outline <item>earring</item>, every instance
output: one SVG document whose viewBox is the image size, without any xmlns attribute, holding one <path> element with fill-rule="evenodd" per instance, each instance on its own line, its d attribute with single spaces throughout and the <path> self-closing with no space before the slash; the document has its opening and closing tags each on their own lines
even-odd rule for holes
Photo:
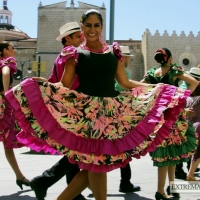
<svg viewBox="0 0 200 200">
<path fill-rule="evenodd" d="M 82 31 L 80 35 L 81 39 L 81 42 L 84 42 L 85 41 L 85 37 Z"/>
</svg>

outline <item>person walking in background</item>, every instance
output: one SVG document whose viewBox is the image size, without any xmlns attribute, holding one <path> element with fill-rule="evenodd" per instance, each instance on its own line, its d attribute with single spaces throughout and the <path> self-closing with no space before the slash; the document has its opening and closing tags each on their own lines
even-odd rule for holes
<svg viewBox="0 0 200 200">
<path fill-rule="evenodd" d="M 169 136 L 167 136 L 157 148 L 154 152 L 151 153 L 152 158 L 154 166 L 158 166 L 158 186 L 157 191 L 155 195 L 156 200 L 167 199 L 174 199 L 166 195 L 164 189 L 166 180 L 167 172 L 168 174 L 169 182 L 174 181 L 175 169 L 175 165 L 189 160 L 190 156 L 193 154 L 196 147 L 196 140 L 194 130 L 192 125 L 186 121 L 184 110 L 177 119 L 176 123 L 171 127 Z M 155 51 L 154 59 L 161 65 L 158 68 L 154 67 L 147 71 L 142 82 L 154 84 L 163 83 L 173 85 L 178 87 L 181 80 L 185 81 L 189 85 L 188 89 L 193 92 L 198 84 L 198 82 L 191 76 L 185 73 L 183 68 L 173 62 L 171 53 L 169 49 L 165 48 L 160 48 Z M 179 193 L 171 193 L 175 197 L 180 197 Z M 167 194 L 170 195 L 170 186 L 167 186 Z"/>
<path fill-rule="evenodd" d="M 140 191 L 141 190 L 140 186 L 136 186 L 134 185 L 130 182 L 131 178 L 131 168 L 129 162 L 124 168 L 120 168 L 121 179 L 120 182 L 119 191 L 125 193 L 129 192 L 133 192 Z M 128 79 L 131 79 L 131 76 L 127 68 L 129 62 L 131 57 L 134 55 L 130 54 L 130 51 L 128 46 L 120 46 L 121 51 L 122 55 L 122 62 Z M 122 88 L 120 84 L 116 81 L 115 85 L 115 89 L 120 92 L 127 89 Z"/>
<path fill-rule="evenodd" d="M 134 56 L 131 54 L 130 53 L 129 47 L 127 46 L 120 46 L 120 47 L 122 54 L 122 60 L 126 73 L 126 74 L 129 80 L 130 78 L 131 80 L 131 76 L 130 73 L 127 68 L 128 64 L 130 60 L 130 57 Z M 123 88 L 122 88 L 120 84 L 116 81 L 115 85 L 115 89 L 120 92 L 125 89 Z"/>
<path fill-rule="evenodd" d="M 14 49 L 14 45 L 11 43 L 5 42 L 1 42 L 0 45 L 0 98 L 1 102 L 0 113 L 0 141 L 2 141 L 4 145 L 5 153 L 6 158 L 14 172 L 16 176 L 16 183 L 21 189 L 22 190 L 23 189 L 23 185 L 29 186 L 29 180 L 24 176 L 19 167 L 14 153 L 13 148 L 18 148 L 24 146 L 20 144 L 19 144 L 17 140 L 16 135 L 17 131 L 15 125 L 15 118 L 13 110 L 11 104 L 8 100 L 6 100 L 4 96 L 5 92 L 9 90 L 12 86 L 13 80 L 13 75 L 16 71 L 17 72 L 15 56 L 16 54 L 16 50 Z"/>
<path fill-rule="evenodd" d="M 187 178 L 187 174 L 184 170 L 183 167 L 183 163 L 179 163 L 181 164 L 176 165 L 175 174 L 175 178 L 180 179 L 186 180 Z M 192 156 L 192 160 L 191 158 L 187 163 L 187 164 L 188 174 L 190 169 L 191 163 L 192 162 L 194 162 L 196 156 Z M 180 88 L 187 89 L 189 85 L 184 81 L 183 82 L 180 86 Z M 194 76 L 193 73 L 188 72 L 186 72 L 198 80 L 198 74 L 196 74 L 194 72 Z M 196 91 L 191 94 L 192 98 L 195 92 L 195 96 L 196 95 L 199 89 L 199 87 L 198 87 L 194 90 Z M 194 67 L 192 67 L 191 70 L 191 72 L 193 71 L 197 71 L 197 73 L 199 72 L 198 68 Z M 193 109 L 190 109 L 188 108 L 189 113 L 194 113 Z M 199 172 L 200 170 L 200 168 L 198 168 L 198 165 L 195 170 L 195 172 Z M 196 123 L 195 128 L 196 126 L 195 130 L 197 129 L 198 131 L 197 125 Z M 196 120 L 197 120 L 198 117 L 193 118 Z M 196 162 L 192 165 L 195 166 L 193 165 L 197 163 L 198 162 Z M 195 154 L 199 155 L 196 153 L 195 153 Z M 194 169 L 194 167 L 191 168 Z M 191 97 L 190 100 L 191 102 Z M 198 152 L 198 147 L 197 150 Z M 191 119 L 190 117 L 189 119 Z"/>
<path fill-rule="evenodd" d="M 60 34 L 56 39 L 57 41 L 61 41 L 63 48 L 61 52 L 57 57 L 55 61 L 53 68 L 52 66 L 52 71 L 48 79 L 49 82 L 54 83 L 60 82 L 60 81 L 62 77 L 65 66 L 65 64 L 66 60 L 62 60 L 64 56 L 62 55 L 66 54 L 70 46 L 78 47 L 81 43 L 81 30 L 79 24 L 76 22 L 70 22 L 60 27 L 59 32 L 60 30 Z M 76 75 L 73 82 L 71 89 L 75 89 L 78 87 L 79 83 L 77 75 Z"/>
<path fill-rule="evenodd" d="M 103 19 L 101 13 L 96 10 L 92 9 L 84 13 L 81 17 L 81 28 L 85 38 L 84 42 L 76 49 L 75 47 L 66 52 L 62 55 L 67 57 L 64 73 L 61 79 L 63 87 L 46 82 L 38 82 L 32 79 L 26 79 L 14 88 L 6 93 L 6 98 L 11 101 L 16 112 L 21 125 L 26 131 L 26 135 L 18 134 L 17 137 L 23 142 L 27 141 L 27 137 L 32 137 L 29 144 L 25 144 L 33 149 L 44 149 L 44 151 L 54 153 L 58 152 L 68 157 L 69 161 L 73 163 L 77 163 L 82 170 L 78 173 L 63 192 L 58 196 L 57 200 L 68 200 L 72 199 L 89 186 L 96 200 L 105 200 L 107 193 L 107 177 L 106 173 L 117 168 L 124 167 L 131 161 L 132 157 L 140 158 L 150 152 L 154 151 L 157 145 L 160 144 L 169 133 L 170 128 L 175 121 L 185 103 L 189 93 L 181 91 L 174 86 L 164 85 L 151 85 L 128 79 L 123 65 L 121 51 L 118 44 L 114 42 L 112 46 L 107 45 L 102 39 Z M 126 93 L 115 91 L 115 79 L 124 88 L 130 90 Z M 77 73 L 80 85 L 74 90 L 70 89 Z M 20 102 L 21 96 L 25 97 L 23 103 Z"/>
<path fill-rule="evenodd" d="M 71 164 L 66 156 L 63 156 L 57 163 L 50 168 L 44 171 L 42 175 L 35 177 L 34 178 L 30 180 L 30 185 L 31 187 L 34 191 L 37 198 L 37 200 L 44 200 L 45 196 L 46 196 L 47 190 L 50 187 L 54 184 L 64 176 L 66 176 L 66 180 L 68 185 L 74 177 L 80 170 L 77 164 Z M 81 39 L 80 36 L 81 30 L 79 24 L 76 22 L 69 22 L 62 26 L 59 30 L 60 34 L 56 39 L 57 41 L 61 41 L 63 47 L 60 54 L 58 55 L 52 68 L 52 70 L 51 74 L 48 79 L 48 80 L 44 78 L 40 77 L 34 77 L 35 80 L 43 81 L 47 81 L 52 83 L 56 83 L 60 81 L 65 67 L 65 64 L 67 59 L 68 58 L 63 56 L 70 48 L 70 46 L 78 47 L 81 43 Z M 73 90 L 74 89 L 79 85 L 78 77 L 76 75 L 72 86 Z M 80 194 L 73 199 L 74 200 L 83 200 L 85 199 L 83 195 Z"/>
<path fill-rule="evenodd" d="M 198 135 L 198 138 L 200 138 L 200 96 L 200 68 L 195 67 L 191 67 L 193 68 L 186 72 L 196 79 L 199 83 L 195 90 L 192 92 L 191 96 L 187 98 L 187 102 L 186 107 L 187 117 L 188 121 L 192 123 L 194 127 L 195 131 Z M 192 155 L 190 167 L 189 166 L 187 177 L 186 175 L 186 180 L 189 181 L 200 181 L 194 175 L 195 172 L 200 162 L 200 142 L 198 142 L 198 145 L 196 151 L 194 155 Z M 188 86 L 185 82 L 183 82 L 180 87 L 185 88 L 189 87 Z"/>
</svg>

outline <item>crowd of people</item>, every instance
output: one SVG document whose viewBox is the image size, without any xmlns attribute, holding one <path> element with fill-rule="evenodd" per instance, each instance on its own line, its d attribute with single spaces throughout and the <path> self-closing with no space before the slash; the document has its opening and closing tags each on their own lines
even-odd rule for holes
<svg viewBox="0 0 200 200">
<path fill-rule="evenodd" d="M 198 181 L 194 175 L 200 161 L 200 151 L 196 132 L 200 135 L 199 128 L 200 120 L 198 110 L 200 103 L 200 68 L 192 68 L 188 73 L 180 66 L 173 62 L 170 50 L 166 48 L 160 48 L 155 51 L 154 59 L 160 64 L 148 70 L 141 81 L 132 80 L 127 68 L 131 55 L 128 46 L 120 46 L 115 41 L 111 46 L 102 40 L 103 18 L 99 11 L 92 9 L 84 13 L 80 19 L 80 25 L 76 22 L 67 23 L 60 28 L 60 35 L 55 39 L 62 42 L 63 47 L 55 61 L 49 78 L 35 77 L 24 80 L 18 85 L 12 88 L 12 77 L 16 70 L 15 50 L 13 44 L 8 42 L 0 42 L 0 51 L 1 61 L 0 65 L 1 103 L 1 116 L 0 120 L 1 126 L 0 139 L 4 144 L 6 157 L 16 175 L 16 182 L 22 190 L 23 185 L 29 186 L 33 189 L 38 200 L 45 200 L 48 188 L 66 175 L 67 187 L 55 200 L 84 200 L 85 198 L 81 193 L 87 186 L 91 190 L 96 200 L 106 200 L 107 190 L 107 172 L 120 168 L 121 176 L 119 191 L 124 193 L 138 191 L 142 188 L 131 183 L 131 170 L 129 162 L 134 158 L 141 158 L 149 152 L 154 164 L 158 169 L 158 186 L 155 195 L 156 200 L 180 198 L 180 193 L 171 193 L 170 183 L 165 191 L 166 177 L 168 173 L 169 182 L 174 181 L 176 166 L 189 161 L 192 156 L 191 164 L 186 179 L 190 181 Z M 63 155 L 59 161 L 40 175 L 29 180 L 23 175 L 18 166 L 13 149 L 26 146 L 36 151 L 42 150 L 46 153 Z"/>
</svg>

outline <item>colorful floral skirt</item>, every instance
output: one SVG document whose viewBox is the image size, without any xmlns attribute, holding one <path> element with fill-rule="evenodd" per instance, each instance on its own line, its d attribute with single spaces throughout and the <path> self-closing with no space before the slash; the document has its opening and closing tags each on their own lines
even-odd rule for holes
<svg viewBox="0 0 200 200">
<path fill-rule="evenodd" d="M 200 140 L 199 142 L 200 138 L 200 121 L 198 122 L 192 122 L 194 123 L 190 122 L 192 123 L 194 128 L 197 135 L 198 141 L 197 148 L 194 155 L 192 157 L 191 161 L 194 162 L 198 159 L 200 158 Z M 198 110 L 197 112 L 199 112 Z M 194 110 L 194 107 L 193 108 Z"/>
<path fill-rule="evenodd" d="M 175 165 L 183 162 L 187 162 L 195 152 L 195 151 L 197 147 L 198 140 L 197 139 L 198 137 L 196 133 L 195 135 L 195 131 L 193 126 L 190 122 L 186 121 L 186 114 L 184 110 L 182 110 L 182 111 L 179 115 L 177 120 L 175 124 L 171 127 L 169 136 L 167 136 L 157 148 L 155 151 L 150 154 L 152 157 L 153 162 L 154 160 L 154 166 L 160 166 L 158 167 L 164 166 Z"/>
<path fill-rule="evenodd" d="M 132 157 L 138 158 L 145 155 L 149 152 L 153 152 L 156 148 L 169 134 L 170 129 L 177 119 L 178 116 L 185 104 L 186 99 L 191 92 L 180 89 L 173 86 L 159 85 L 151 85 L 144 87 L 139 87 L 135 88 L 130 91 L 121 92 L 117 97 L 101 97 L 91 96 L 72 90 L 62 87 L 57 87 L 52 84 L 44 82 L 37 82 L 31 79 L 25 79 L 21 84 L 16 86 L 7 92 L 6 97 L 12 104 L 17 119 L 22 130 L 17 136 L 18 140 L 25 145 L 36 151 L 42 150 L 53 154 L 58 152 L 63 155 L 67 156 L 72 163 L 78 163 L 80 168 L 97 172 L 107 172 L 113 169 L 126 166 L 129 161 L 130 163 Z"/>
<path fill-rule="evenodd" d="M 22 147 L 23 145 L 18 143 L 16 136 L 20 129 L 21 128 L 17 127 L 18 124 L 16 123 L 14 114 L 13 109 L 11 105 L 7 99 L 5 99 L 4 95 L 0 95 L 0 141 L 3 142 L 4 146 L 5 149 L 9 149 Z"/>
</svg>

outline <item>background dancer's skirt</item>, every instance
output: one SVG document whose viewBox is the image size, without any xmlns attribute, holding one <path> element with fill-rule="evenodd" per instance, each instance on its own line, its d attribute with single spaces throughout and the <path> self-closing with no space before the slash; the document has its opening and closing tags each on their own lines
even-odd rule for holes
<svg viewBox="0 0 200 200">
<path fill-rule="evenodd" d="M 154 152 L 150 153 L 152 157 L 153 163 L 154 166 L 158 166 L 160 167 L 165 166 L 176 165 L 183 162 L 187 162 L 195 152 L 195 151 L 197 147 L 198 139 L 197 141 L 198 135 L 195 131 L 193 125 L 186 120 L 186 114 L 184 110 L 183 109 L 181 113 L 180 113 L 176 122 L 170 129 L 170 133 L 162 142 L 157 148 Z"/>
<path fill-rule="evenodd" d="M 2 93 L 0 96 L 0 141 L 3 142 L 4 148 L 6 149 L 19 148 L 25 145 L 20 144 L 17 140 L 16 134 L 20 131 L 20 128 L 15 120 L 14 111 L 10 103 L 5 97 Z"/>
</svg>

